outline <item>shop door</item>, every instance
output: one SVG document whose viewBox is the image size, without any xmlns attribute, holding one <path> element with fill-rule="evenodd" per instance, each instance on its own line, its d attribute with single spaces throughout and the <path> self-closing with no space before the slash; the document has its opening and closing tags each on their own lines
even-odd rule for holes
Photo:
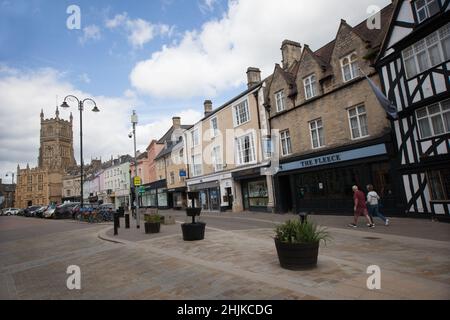
<svg viewBox="0 0 450 320">
<path fill-rule="evenodd" d="M 218 188 L 213 188 L 209 189 L 209 210 L 212 211 L 219 211 L 220 209 L 220 193 Z"/>
</svg>

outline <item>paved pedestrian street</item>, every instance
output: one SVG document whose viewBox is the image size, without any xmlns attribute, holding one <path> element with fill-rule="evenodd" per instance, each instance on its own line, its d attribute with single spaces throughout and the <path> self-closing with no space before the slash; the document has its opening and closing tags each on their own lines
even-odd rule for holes
<svg viewBox="0 0 450 320">
<path fill-rule="evenodd" d="M 183 242 L 180 225 L 185 220 L 184 213 L 172 212 L 178 223 L 174 225 L 161 225 L 161 234 L 145 236 L 143 228 L 136 229 L 133 220 L 131 229 L 125 231 L 123 219 L 117 236 L 113 236 L 111 224 L 92 225 L 71 221 L 38 220 L 19 217 L 0 217 L 0 299 L 204 299 L 210 300 L 233 299 L 245 300 L 318 299 L 450 299 L 450 225 L 427 220 L 393 219 L 391 227 L 377 226 L 373 231 L 363 227 L 355 230 L 345 228 L 349 217 L 315 216 L 310 218 L 327 227 L 333 239 L 325 246 L 321 246 L 318 267 L 312 270 L 290 271 L 282 269 L 279 264 L 273 239 L 273 230 L 276 224 L 293 217 L 289 215 L 251 214 L 202 214 L 202 220 L 207 223 L 205 240 L 196 242 Z M 65 284 L 69 275 L 65 272 L 70 264 L 81 268 L 81 290 L 69 290 Z M 367 267 L 377 265 L 381 270 L 381 290 L 367 289 Z M 418 234 L 414 237 L 411 230 Z M 411 228 L 404 228 L 409 223 Z"/>
</svg>

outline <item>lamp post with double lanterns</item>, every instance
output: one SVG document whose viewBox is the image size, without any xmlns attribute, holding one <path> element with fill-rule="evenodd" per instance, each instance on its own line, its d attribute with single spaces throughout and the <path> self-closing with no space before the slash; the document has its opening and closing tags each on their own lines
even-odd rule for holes
<svg viewBox="0 0 450 320">
<path fill-rule="evenodd" d="M 134 137 L 134 172 L 135 170 L 134 174 L 135 178 L 138 177 L 138 170 L 137 168 L 138 164 L 137 160 L 136 141 L 136 126 L 138 123 L 138 117 L 135 110 L 133 110 L 133 112 L 131 116 L 131 122 L 133 126 L 133 131 L 129 135 L 130 139 Z M 135 198 L 136 222 L 136 226 L 138 230 L 140 227 L 140 223 L 139 202 L 139 191 L 135 183 L 133 183 L 134 187 L 135 194 Z"/>
<path fill-rule="evenodd" d="M 92 103 L 94 107 L 91 111 L 96 113 L 100 112 L 94 100 L 90 98 L 88 98 L 81 100 L 76 97 L 72 95 L 69 95 L 65 97 L 64 101 L 61 106 L 61 108 L 66 109 L 70 107 L 67 101 L 74 100 L 77 102 L 80 113 L 80 174 L 81 172 L 80 179 L 80 204 L 81 204 L 80 208 L 82 211 L 84 205 L 83 186 L 84 165 L 83 156 L 83 140 L 82 115 L 84 108 L 84 103 L 88 102 Z"/>
</svg>

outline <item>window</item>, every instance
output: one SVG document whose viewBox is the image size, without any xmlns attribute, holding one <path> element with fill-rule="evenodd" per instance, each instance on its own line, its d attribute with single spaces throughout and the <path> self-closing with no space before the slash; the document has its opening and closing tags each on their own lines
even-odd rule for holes
<svg viewBox="0 0 450 320">
<path fill-rule="evenodd" d="M 347 82 L 359 76 L 359 74 L 357 62 L 357 57 L 355 53 L 352 53 L 352 54 L 348 56 L 343 58 L 341 61 L 342 70 L 344 82 Z"/>
<path fill-rule="evenodd" d="M 219 133 L 218 130 L 218 122 L 217 117 L 210 119 L 211 133 L 211 138 L 213 138 L 217 137 Z"/>
<path fill-rule="evenodd" d="M 284 90 L 282 90 L 275 93 L 276 108 L 277 112 L 280 112 L 285 110 L 285 101 Z"/>
<path fill-rule="evenodd" d="M 217 146 L 213 148 L 211 157 L 212 159 L 212 163 L 216 172 L 221 171 L 223 170 L 223 166 L 221 152 L 220 146 Z"/>
<path fill-rule="evenodd" d="M 408 79 L 450 59 L 450 22 L 448 24 L 428 36 L 405 49 L 402 53 Z"/>
<path fill-rule="evenodd" d="M 202 158 L 200 154 L 192 156 L 192 163 L 191 170 L 194 177 L 202 174 Z"/>
<path fill-rule="evenodd" d="M 430 137 L 448 133 L 450 132 L 450 99 L 445 100 L 445 101 L 420 109 L 416 111 L 416 115 L 419 127 L 420 135 L 423 140 Z"/>
<path fill-rule="evenodd" d="M 289 130 L 285 130 L 287 131 L 282 131 L 280 135 L 281 141 L 281 147 L 282 155 L 285 156 L 289 155 L 292 153 L 291 140 Z"/>
<path fill-rule="evenodd" d="M 352 137 L 352 139 L 357 139 L 365 137 L 369 135 L 368 130 L 368 126 L 366 110 L 364 105 L 360 106 L 359 106 L 349 109 L 348 112 Z"/>
<path fill-rule="evenodd" d="M 417 0 L 415 3 L 415 7 L 419 23 L 434 15 L 439 12 L 440 8 L 439 7 L 438 0 Z"/>
<path fill-rule="evenodd" d="M 175 183 L 175 176 L 174 172 L 170 172 L 170 185 L 176 184 Z"/>
<path fill-rule="evenodd" d="M 324 139 L 323 128 L 322 120 L 318 119 L 311 122 L 310 123 L 311 136 L 312 142 L 312 146 L 314 149 L 322 147 L 325 145 Z"/>
<path fill-rule="evenodd" d="M 238 165 L 242 165 L 251 163 L 256 161 L 253 134 L 250 134 L 246 135 L 236 139 L 236 147 L 237 161 Z"/>
<path fill-rule="evenodd" d="M 263 137 L 262 139 L 263 145 L 263 149 L 264 159 L 270 159 L 272 156 L 272 140 L 270 136 L 266 137 Z"/>
<path fill-rule="evenodd" d="M 427 173 L 428 180 L 430 188 L 432 201 L 433 200 L 437 201 L 441 200 L 446 201 L 450 200 L 450 169 L 443 169 L 441 170 L 434 170 Z"/>
<path fill-rule="evenodd" d="M 314 75 L 310 75 L 310 76 L 304 79 L 304 81 L 305 95 L 306 99 L 310 99 L 316 96 L 317 94 L 317 87 L 316 76 Z"/>
<path fill-rule="evenodd" d="M 184 161 L 184 149 L 181 149 L 179 152 L 179 164 L 182 164 Z"/>
<path fill-rule="evenodd" d="M 250 121 L 250 117 L 247 99 L 232 108 L 234 109 L 234 123 L 235 127 L 243 124 L 249 121 Z"/>
<path fill-rule="evenodd" d="M 193 146 L 194 147 L 198 146 L 200 144 L 199 135 L 199 129 L 195 129 L 191 134 L 192 134 L 192 138 Z"/>
</svg>

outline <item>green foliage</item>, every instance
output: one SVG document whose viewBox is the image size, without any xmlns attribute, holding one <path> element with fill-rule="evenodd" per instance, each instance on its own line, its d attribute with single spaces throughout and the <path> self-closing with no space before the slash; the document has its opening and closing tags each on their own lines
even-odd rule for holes
<svg viewBox="0 0 450 320">
<path fill-rule="evenodd" d="M 309 221 L 306 221 L 302 224 L 300 220 L 289 220 L 275 229 L 276 237 L 279 241 L 289 243 L 317 243 L 321 241 L 327 242 L 330 238 L 329 233 L 324 229 L 319 228 L 313 223 Z"/>
<path fill-rule="evenodd" d="M 157 214 L 147 214 L 144 216 L 145 222 L 156 223 L 161 223 L 163 219 L 163 217 L 161 215 Z"/>
</svg>

